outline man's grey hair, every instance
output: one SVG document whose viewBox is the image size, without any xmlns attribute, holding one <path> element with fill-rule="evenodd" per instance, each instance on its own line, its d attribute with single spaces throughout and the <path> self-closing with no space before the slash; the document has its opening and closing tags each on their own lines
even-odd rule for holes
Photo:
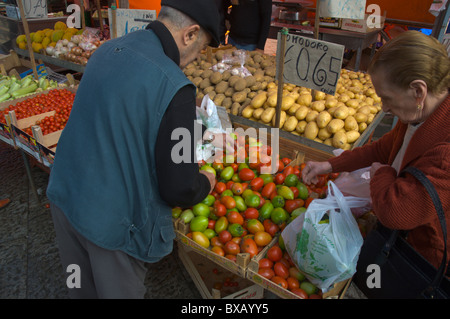
<svg viewBox="0 0 450 319">
<path fill-rule="evenodd" d="M 182 12 L 174 8 L 167 6 L 162 6 L 159 13 L 158 18 L 158 19 L 163 20 L 169 21 L 170 22 L 172 26 L 176 27 L 177 29 L 181 29 L 198 23 L 188 16 Z"/>
</svg>

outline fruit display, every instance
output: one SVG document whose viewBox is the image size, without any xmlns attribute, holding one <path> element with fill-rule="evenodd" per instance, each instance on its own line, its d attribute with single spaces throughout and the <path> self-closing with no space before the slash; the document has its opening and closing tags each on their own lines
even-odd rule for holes
<svg viewBox="0 0 450 319">
<path fill-rule="evenodd" d="M 377 96 L 369 75 L 362 72 L 357 72 L 343 69 L 337 82 L 336 95 L 332 95 L 287 83 L 283 85 L 280 119 L 280 128 L 295 135 L 301 136 L 336 148 L 349 149 L 372 122 L 377 114 L 381 111 L 381 99 Z M 225 107 L 231 113 L 267 125 L 274 127 L 277 102 L 277 96 L 278 86 L 275 80 L 276 64 L 275 57 L 255 52 L 250 52 L 244 65 L 234 64 L 234 69 L 244 68 L 252 74 L 248 76 L 232 75 L 233 69 L 218 69 L 214 67 L 222 63 L 224 54 L 237 54 L 238 50 L 229 49 L 216 52 L 212 63 L 206 62 L 206 55 L 184 68 L 184 72 L 198 88 L 197 97 L 202 99 L 207 93 L 216 105 Z"/>
<path fill-rule="evenodd" d="M 30 34 L 31 44 L 34 52 L 44 54 L 56 58 L 69 61 L 81 65 L 86 65 L 91 55 L 105 40 L 99 30 L 93 28 L 77 29 L 67 27 L 64 22 L 59 21 L 55 23 L 54 29 L 46 29 L 37 31 Z M 27 49 L 28 45 L 25 35 L 20 35 L 16 38 L 16 42 L 19 48 L 23 49 Z"/>
<path fill-rule="evenodd" d="M 40 125 L 43 135 L 46 135 L 52 132 L 62 130 L 65 126 L 70 114 L 75 96 L 76 94 L 66 88 L 61 88 L 59 89 L 52 89 L 46 93 L 39 94 L 33 97 L 28 98 L 9 106 L 2 110 L 3 115 L 7 115 L 9 111 L 15 111 L 16 118 L 18 120 L 49 112 L 54 111 L 54 115 L 47 116 L 41 120 L 36 120 L 35 125 Z M 23 131 L 29 135 L 32 136 L 31 126 Z M 7 124 L 6 123 L 5 116 L 0 117 L 0 122 Z"/>
<path fill-rule="evenodd" d="M 56 88 L 60 85 L 54 80 L 48 79 L 45 75 L 38 79 L 40 80 L 35 80 L 32 75 L 25 76 L 24 78 L 20 79 L 14 76 L 0 76 L 0 102 L 9 101 L 29 95 L 34 94 L 52 88 Z"/>
</svg>

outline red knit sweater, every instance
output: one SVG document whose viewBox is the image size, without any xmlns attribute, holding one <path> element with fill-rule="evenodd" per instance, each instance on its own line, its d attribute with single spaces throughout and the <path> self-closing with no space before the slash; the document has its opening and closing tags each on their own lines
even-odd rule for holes
<svg viewBox="0 0 450 319">
<path fill-rule="evenodd" d="M 421 183 L 409 174 L 398 176 L 396 170 L 391 167 L 381 167 L 371 178 L 370 187 L 374 213 L 382 224 L 389 228 L 394 229 L 410 230 L 408 240 L 413 247 L 435 266 L 439 266 L 443 256 L 444 244 L 441 228 L 434 206 L 427 192 Z M 422 171 L 432 182 L 438 193 L 445 213 L 447 225 L 450 225 L 450 97 L 449 94 L 442 104 L 435 111 L 417 130 L 411 139 L 403 159 L 400 169 L 410 166 L 414 166 Z M 374 162 L 391 165 L 401 147 L 407 126 L 399 121 L 393 129 L 376 141 L 353 150 L 344 152 L 340 156 L 329 159 L 334 172 L 350 171 L 369 166 Z M 450 235 L 447 244 L 450 248 Z M 450 254 L 446 253 L 450 259 Z"/>
</svg>

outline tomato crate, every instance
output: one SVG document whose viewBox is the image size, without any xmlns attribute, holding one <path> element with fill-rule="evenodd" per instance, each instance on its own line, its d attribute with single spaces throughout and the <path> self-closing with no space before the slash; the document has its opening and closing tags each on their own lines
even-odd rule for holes
<svg viewBox="0 0 450 319">
<path fill-rule="evenodd" d="M 217 254 L 209 249 L 203 247 L 188 237 L 186 235 L 189 229 L 189 225 L 185 224 L 181 221 L 177 222 L 176 236 L 176 240 L 182 245 L 180 245 L 195 251 L 231 272 L 240 276 L 245 277 L 248 264 L 250 260 L 250 254 L 246 253 L 241 253 L 237 254 L 236 262 L 227 258 L 221 256 Z"/>
<path fill-rule="evenodd" d="M 204 299 L 261 299 L 264 295 L 264 289 L 260 286 L 236 274 L 229 271 L 213 262 L 209 259 L 186 246 L 178 245 L 178 254 L 187 271 Z"/>
<path fill-rule="evenodd" d="M 270 291 L 276 295 L 284 299 L 301 299 L 299 296 L 268 279 L 258 274 L 259 266 L 259 261 L 267 255 L 267 251 L 276 244 L 279 240 L 274 240 L 268 245 L 256 256 L 251 260 L 247 268 L 246 277 L 251 281 L 257 284 Z M 336 283 L 334 285 L 330 290 L 322 294 L 322 299 L 342 299 L 352 280 L 350 279 L 344 281 Z"/>
</svg>

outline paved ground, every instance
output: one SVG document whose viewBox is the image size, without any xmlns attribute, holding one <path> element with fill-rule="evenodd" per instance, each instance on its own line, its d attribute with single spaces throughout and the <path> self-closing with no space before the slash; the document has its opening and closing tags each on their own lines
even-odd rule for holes
<svg viewBox="0 0 450 319">
<path fill-rule="evenodd" d="M 31 167 L 31 173 L 39 195 L 39 203 L 31 190 L 25 167 L 23 158 L 20 151 L 16 150 L 0 141 L 0 198 L 11 198 L 11 203 L 7 206 L 0 209 L 0 299 L 62 299 L 67 298 L 65 283 L 65 275 L 60 263 L 50 211 L 47 207 L 48 201 L 45 195 L 45 191 L 48 181 L 48 174 L 37 167 Z M 163 298 L 195 299 L 201 296 L 179 258 L 176 245 L 174 252 L 158 263 L 149 265 L 147 284 L 148 289 L 146 297 L 152 299 Z M 344 297 L 351 299 L 360 299 L 364 297 L 352 283 Z M 375 132 L 374 139 L 380 136 L 390 129 L 390 120 L 381 122 Z M 265 292 L 265 298 L 277 298 L 270 293 Z"/>
</svg>

